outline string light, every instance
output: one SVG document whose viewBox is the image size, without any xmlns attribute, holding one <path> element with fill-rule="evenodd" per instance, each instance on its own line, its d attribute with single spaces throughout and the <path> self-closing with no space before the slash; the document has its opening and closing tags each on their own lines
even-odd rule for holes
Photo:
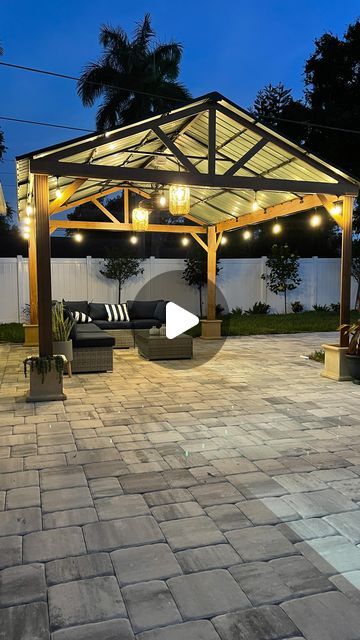
<svg viewBox="0 0 360 640">
<path fill-rule="evenodd" d="M 165 207 L 167 202 L 166 197 L 163 191 L 159 198 L 159 204 L 161 207 Z"/>
<path fill-rule="evenodd" d="M 275 223 L 272 228 L 272 230 L 273 234 L 277 235 L 277 234 L 281 233 L 282 229 L 282 227 L 279 223 Z"/>
<path fill-rule="evenodd" d="M 134 208 L 132 212 L 132 223 L 134 231 L 147 231 L 149 224 L 149 211 L 140 203 L 139 207 Z"/>
<path fill-rule="evenodd" d="M 59 186 L 59 179 L 57 176 L 56 181 L 56 190 L 55 194 L 57 199 L 61 197 L 61 190 Z"/>
<path fill-rule="evenodd" d="M 171 185 L 169 189 L 169 210 L 172 215 L 180 216 L 187 215 L 190 211 L 190 188 L 185 185 Z"/>
<path fill-rule="evenodd" d="M 338 201 L 334 203 L 331 209 L 331 213 L 336 215 L 337 214 L 341 214 L 342 212 L 342 202 L 340 201 Z"/>
<path fill-rule="evenodd" d="M 322 221 L 322 219 L 320 215 L 319 214 L 315 214 L 311 216 L 310 221 L 310 225 L 315 228 L 320 226 Z"/>
<path fill-rule="evenodd" d="M 220 243 L 221 245 L 225 245 L 227 242 L 227 237 L 223 236 L 222 237 Z"/>
<path fill-rule="evenodd" d="M 24 233 L 22 233 L 22 235 L 23 239 L 28 240 L 29 240 L 30 236 L 30 233 L 26 232 Z"/>
<path fill-rule="evenodd" d="M 254 212 L 258 210 L 259 209 L 259 205 L 257 199 L 257 193 L 255 190 L 254 195 L 254 199 L 252 205 L 252 209 Z"/>
<path fill-rule="evenodd" d="M 188 246 L 190 242 L 189 238 L 186 236 L 184 236 L 181 240 L 182 245 L 184 246 Z"/>
<path fill-rule="evenodd" d="M 130 238 L 130 243 L 134 245 L 137 244 L 138 240 L 138 238 L 134 235 L 133 234 Z"/>
<path fill-rule="evenodd" d="M 252 236 L 252 234 L 250 230 L 246 229 L 243 232 L 243 239 L 246 240 L 250 240 Z"/>
<path fill-rule="evenodd" d="M 77 232 L 73 235 L 73 239 L 78 243 L 82 242 L 83 240 L 83 234 L 79 232 Z"/>
<path fill-rule="evenodd" d="M 33 208 L 31 204 L 27 204 L 26 209 L 26 215 L 28 216 L 32 215 L 33 211 Z"/>
</svg>

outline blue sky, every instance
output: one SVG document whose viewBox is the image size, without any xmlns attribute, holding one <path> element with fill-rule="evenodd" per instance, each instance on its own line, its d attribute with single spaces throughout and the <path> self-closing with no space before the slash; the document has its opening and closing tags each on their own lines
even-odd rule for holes
<svg viewBox="0 0 360 640">
<path fill-rule="evenodd" d="M 0 40 L 5 51 L 2 61 L 42 68 L 77 76 L 88 61 L 96 59 L 101 51 L 98 42 L 99 26 L 103 23 L 119 24 L 129 32 L 133 31 L 135 22 L 141 19 L 147 11 L 151 13 L 155 30 L 162 41 L 173 39 L 182 43 L 184 48 L 181 78 L 195 97 L 210 91 L 219 91 L 246 108 L 252 104 L 257 90 L 269 82 L 276 83 L 280 81 L 292 88 L 296 97 L 301 97 L 303 87 L 302 78 L 304 62 L 312 52 L 314 39 L 327 30 L 341 36 L 349 23 L 360 16 L 359 2 L 354 0 L 343 2 L 336 0 L 304 0 L 300 3 L 289 0 L 258 0 L 254 3 L 242 0 L 181 0 L 175 1 L 135 0 L 128 2 L 117 0 L 58 0 L 52 3 L 44 0 L 27 1 L 1 0 L 0 27 Z M 76 82 L 40 76 L 24 72 L 0 68 L 0 115 L 60 123 L 90 129 L 94 127 L 94 109 L 85 109 L 76 95 Z M 4 131 L 8 148 L 5 162 L 0 165 L 0 177 L 7 200 L 14 206 L 16 201 L 14 156 L 73 137 L 78 134 L 66 131 L 0 121 L 0 125 Z"/>
</svg>

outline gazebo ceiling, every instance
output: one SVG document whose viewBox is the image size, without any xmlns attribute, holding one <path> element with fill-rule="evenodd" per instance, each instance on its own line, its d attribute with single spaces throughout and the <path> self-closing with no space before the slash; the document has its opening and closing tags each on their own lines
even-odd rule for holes
<svg viewBox="0 0 360 640">
<path fill-rule="evenodd" d="M 156 184 L 166 187 L 172 183 L 185 183 L 191 185 L 191 216 L 201 223 L 212 225 L 236 219 L 251 212 L 255 196 L 260 209 L 265 209 L 310 194 L 357 195 L 359 187 L 358 181 L 313 155 L 270 128 L 256 121 L 253 116 L 219 94 L 211 93 L 184 106 L 135 124 L 103 133 L 96 133 L 33 152 L 17 158 L 19 217 L 25 215 L 26 205 L 32 199 L 33 173 L 45 173 L 49 175 L 49 189 L 50 211 L 55 212 L 72 208 L 78 203 L 111 193 L 123 187 L 137 188 L 150 195 Z M 64 196 L 58 200 L 55 194 L 58 185 Z"/>
</svg>

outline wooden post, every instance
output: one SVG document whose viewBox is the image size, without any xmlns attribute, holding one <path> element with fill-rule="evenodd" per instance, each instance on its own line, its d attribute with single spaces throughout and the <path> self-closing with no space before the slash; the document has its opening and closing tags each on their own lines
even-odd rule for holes
<svg viewBox="0 0 360 640">
<path fill-rule="evenodd" d="M 38 321 L 38 304 L 37 281 L 36 245 L 35 220 L 31 217 L 30 226 L 30 235 L 28 247 L 28 265 L 29 287 L 30 311 L 30 325 L 37 325 Z"/>
<path fill-rule="evenodd" d="M 208 226 L 208 242 L 207 265 L 207 320 L 216 320 L 216 230 L 215 226 Z"/>
<path fill-rule="evenodd" d="M 353 197 L 349 196 L 345 196 L 343 200 L 342 227 L 342 239 L 341 262 L 341 281 L 340 304 L 340 325 L 349 324 L 350 320 L 351 285 L 351 267 L 352 245 L 352 223 L 353 201 Z M 342 329 L 340 332 L 340 347 L 348 347 L 349 341 L 349 336 Z"/>
<path fill-rule="evenodd" d="M 37 276 L 38 304 L 39 336 L 39 356 L 53 356 L 52 337 L 52 319 L 51 296 L 51 265 L 50 244 L 49 221 L 48 175 L 43 175 L 35 174 L 34 179 L 34 197 L 36 229 L 36 254 Z"/>
<path fill-rule="evenodd" d="M 124 223 L 128 224 L 129 222 L 129 189 L 127 188 L 125 188 L 123 192 L 124 215 Z"/>
</svg>

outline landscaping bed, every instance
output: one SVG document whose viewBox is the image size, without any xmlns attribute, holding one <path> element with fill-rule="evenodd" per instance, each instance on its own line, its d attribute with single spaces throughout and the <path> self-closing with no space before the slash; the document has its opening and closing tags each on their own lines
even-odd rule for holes
<svg viewBox="0 0 360 640">
<path fill-rule="evenodd" d="M 0 325 L 0 342 L 19 343 L 24 343 L 24 329 L 22 324 L 18 323 L 5 323 Z"/>
</svg>

